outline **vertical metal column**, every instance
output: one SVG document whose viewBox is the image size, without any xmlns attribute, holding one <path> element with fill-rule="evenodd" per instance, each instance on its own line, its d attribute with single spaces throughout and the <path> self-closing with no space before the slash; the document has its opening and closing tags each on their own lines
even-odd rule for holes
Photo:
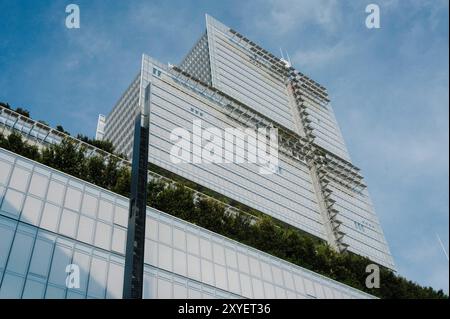
<svg viewBox="0 0 450 319">
<path fill-rule="evenodd" d="M 123 295 L 123 299 L 142 299 L 143 287 L 144 253 L 147 192 L 148 162 L 149 134 L 149 121 L 150 93 L 151 83 L 145 89 L 144 107 L 140 114 L 136 117 L 135 124 L 132 165 L 132 172 L 129 213 L 126 249 L 124 278 Z"/>
</svg>

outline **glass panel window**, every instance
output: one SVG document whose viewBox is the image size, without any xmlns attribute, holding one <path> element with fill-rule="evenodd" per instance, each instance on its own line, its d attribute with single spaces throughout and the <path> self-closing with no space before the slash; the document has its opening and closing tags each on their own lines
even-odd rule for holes
<svg viewBox="0 0 450 319">
<path fill-rule="evenodd" d="M 52 231 L 56 231 L 59 220 L 60 213 L 60 209 L 59 207 L 49 203 L 46 203 L 43 210 L 41 222 L 40 224 L 42 228 Z"/>
<path fill-rule="evenodd" d="M 21 298 L 21 295 L 24 282 L 24 279 L 15 275 L 6 273 L 4 276 L 1 288 L 0 289 L 0 299 L 17 299 Z"/>
<path fill-rule="evenodd" d="M 265 297 L 265 298 L 269 299 L 273 299 L 275 298 L 275 294 L 274 287 L 273 285 L 266 282 L 263 282 Z"/>
<path fill-rule="evenodd" d="M 77 237 L 78 240 L 91 244 L 93 240 L 93 238 L 95 222 L 94 220 L 85 216 L 81 215 L 80 218 Z"/>
<path fill-rule="evenodd" d="M 238 274 L 239 273 L 233 270 L 229 269 L 227 271 L 228 276 L 229 288 L 230 291 L 237 294 L 240 294 L 239 279 Z"/>
<path fill-rule="evenodd" d="M 81 212 L 84 214 L 93 218 L 96 218 L 97 202 L 97 198 L 87 193 L 84 193 Z"/>
<path fill-rule="evenodd" d="M 69 208 L 75 211 L 79 211 L 80 207 L 82 193 L 78 190 L 75 189 L 71 187 L 68 187 L 67 190 L 65 198 L 65 207 Z"/>
<path fill-rule="evenodd" d="M 65 209 L 64 209 L 62 213 L 62 215 L 59 229 L 60 233 L 67 236 L 72 238 L 75 237 L 77 224 L 78 222 L 78 214 L 72 211 Z"/>
<path fill-rule="evenodd" d="M 72 250 L 69 248 L 58 243 L 57 243 L 55 247 L 53 256 L 52 261 L 51 270 L 49 278 L 49 282 L 58 286 L 65 287 L 66 283 L 65 284 L 67 273 L 65 272 L 67 265 L 71 264 L 72 256 Z"/>
<path fill-rule="evenodd" d="M 66 299 L 85 299 L 85 295 L 79 293 L 74 291 L 67 291 Z"/>
<path fill-rule="evenodd" d="M 214 267 L 215 274 L 215 278 L 216 286 L 224 290 L 227 290 L 227 278 L 226 271 L 225 267 L 215 264 Z"/>
<path fill-rule="evenodd" d="M 95 236 L 95 245 L 96 245 L 101 248 L 108 250 L 110 249 L 110 243 L 111 239 L 112 227 L 109 225 L 101 222 L 97 222 Z"/>
<path fill-rule="evenodd" d="M 172 245 L 172 230 L 170 226 L 164 223 L 160 222 L 159 225 L 159 240 L 163 243 L 167 244 L 168 245 Z"/>
<path fill-rule="evenodd" d="M 10 170 L 11 172 L 12 165 L 0 160 L 0 184 L 6 185 L 7 182 L 9 178 Z"/>
<path fill-rule="evenodd" d="M 304 281 L 305 291 L 308 296 L 313 297 L 315 298 L 316 296 L 314 289 L 313 283 L 308 279 L 304 278 Z"/>
<path fill-rule="evenodd" d="M 330 290 L 330 288 L 326 286 L 322 287 L 324 288 L 324 292 L 326 300 L 327 299 L 332 299 L 334 298 L 333 293 L 331 288 Z"/>
<path fill-rule="evenodd" d="M 99 203 L 98 218 L 111 223 L 113 222 L 113 208 L 114 210 L 113 204 L 107 201 L 102 200 L 101 199 Z"/>
<path fill-rule="evenodd" d="M 336 290 L 333 289 L 333 294 L 335 299 L 343 299 L 343 295 L 340 291 Z"/>
<path fill-rule="evenodd" d="M 202 297 L 202 296 L 201 292 L 196 289 L 190 288 L 189 288 L 188 292 L 190 300 L 191 299 L 201 299 Z"/>
<path fill-rule="evenodd" d="M 31 260 L 29 272 L 30 273 L 46 278 L 48 274 L 50 266 L 53 250 L 53 243 L 43 239 L 39 238 L 36 241 L 33 252 L 32 260 Z"/>
<path fill-rule="evenodd" d="M 25 275 L 27 270 L 29 261 L 31 256 L 34 239 L 34 235 L 27 233 L 21 233 L 18 231 L 15 236 L 11 252 L 9 258 L 8 262 L 7 269 L 20 274 Z"/>
<path fill-rule="evenodd" d="M 198 237 L 190 233 L 187 233 L 187 249 L 188 253 L 199 255 L 199 248 Z"/>
<path fill-rule="evenodd" d="M 178 250 L 174 249 L 173 253 L 174 253 L 174 261 L 173 270 L 174 272 L 183 276 L 186 276 L 186 253 L 183 252 Z"/>
<path fill-rule="evenodd" d="M 270 265 L 269 265 L 265 262 L 261 262 L 262 278 L 265 280 L 269 282 L 272 282 L 272 276 L 271 272 Z"/>
<path fill-rule="evenodd" d="M 240 279 L 242 294 L 243 296 L 248 298 L 252 298 L 252 289 L 250 277 L 244 274 L 240 273 Z"/>
<path fill-rule="evenodd" d="M 85 295 L 87 290 L 87 283 L 89 275 L 91 258 L 89 254 L 83 251 L 80 251 L 76 249 L 74 253 L 73 259 L 72 263 L 78 266 L 79 267 L 80 275 L 80 286 L 76 291 Z"/>
<path fill-rule="evenodd" d="M 38 226 L 40 221 L 42 205 L 42 201 L 38 199 L 28 196 L 27 197 L 24 204 L 24 205 L 21 216 L 21 221 L 32 224 L 36 226 Z"/>
<path fill-rule="evenodd" d="M 125 254 L 126 236 L 126 229 L 116 226 L 114 226 L 112 241 L 112 250 L 122 254 Z"/>
<path fill-rule="evenodd" d="M 176 299 L 187 299 L 187 288 L 185 285 L 179 284 L 174 284 L 174 293 L 173 298 Z"/>
<path fill-rule="evenodd" d="M 214 285 L 214 280 L 213 263 L 207 260 L 202 259 L 201 261 L 201 265 L 202 281 L 210 285 Z"/>
<path fill-rule="evenodd" d="M 158 280 L 158 298 L 167 299 L 172 298 L 172 284 L 170 281 L 160 278 Z"/>
<path fill-rule="evenodd" d="M 260 278 L 261 276 L 261 272 L 259 262 L 256 258 L 250 256 L 249 258 L 250 264 L 251 274 L 256 277 Z"/>
<path fill-rule="evenodd" d="M 94 256 L 92 259 L 90 275 L 89 282 L 88 295 L 92 297 L 99 298 L 105 298 L 106 277 L 107 273 L 106 269 L 108 265 L 107 261 Z"/>
<path fill-rule="evenodd" d="M 287 299 L 297 299 L 297 297 L 296 293 L 290 290 L 286 290 Z"/>
<path fill-rule="evenodd" d="M 265 298 L 263 286 L 262 281 L 258 279 L 254 278 L 252 278 L 252 282 L 254 295 L 254 298 L 258 299 L 262 299 Z"/>
<path fill-rule="evenodd" d="M 323 290 L 322 285 L 316 282 L 314 282 L 315 291 L 316 293 L 316 297 L 321 299 L 325 298 L 325 295 Z"/>
<path fill-rule="evenodd" d="M 63 200 L 64 190 L 65 186 L 62 184 L 58 182 L 52 180 L 49 184 L 49 187 L 47 195 L 47 200 L 48 200 L 56 204 L 61 205 Z"/>
<path fill-rule="evenodd" d="M 188 263 L 188 277 L 192 278 L 196 280 L 201 280 L 200 275 L 200 260 L 199 258 L 189 254 L 187 259 Z"/>
<path fill-rule="evenodd" d="M 144 275 L 143 294 L 144 299 L 152 299 L 156 298 L 156 289 L 157 283 L 155 278 L 152 274 L 145 272 Z"/>
<path fill-rule="evenodd" d="M 159 267 L 166 270 L 171 271 L 172 271 L 172 248 L 166 245 L 160 244 L 159 243 L 159 248 L 158 252 L 159 256 Z"/>
<path fill-rule="evenodd" d="M 283 274 L 285 286 L 290 289 L 293 290 L 295 290 L 294 281 L 292 276 L 290 272 L 286 270 L 283 270 Z"/>
<path fill-rule="evenodd" d="M 4 198 L 3 201 L 1 209 L 2 210 L 7 213 L 15 217 L 19 216 L 22 205 L 24 199 L 24 195 L 21 193 L 11 189 L 8 189 Z"/>
<path fill-rule="evenodd" d="M 15 227 L 16 223 L 13 222 L 3 223 L 5 221 L 10 221 L 10 220 L 3 217 L 0 217 L 0 269 L 4 268 L 9 254 L 10 249 L 13 239 L 15 231 Z"/>
<path fill-rule="evenodd" d="M 200 249 L 202 258 L 208 259 L 211 260 L 212 258 L 212 251 L 211 244 L 208 240 L 204 238 L 200 238 Z"/>
<path fill-rule="evenodd" d="M 239 271 L 247 273 L 249 273 L 249 266 L 248 259 L 247 255 L 242 254 L 244 253 L 238 252 L 237 255 L 238 261 Z"/>
<path fill-rule="evenodd" d="M 152 265 L 157 265 L 158 253 L 157 243 L 148 239 L 146 239 L 145 242 L 145 246 L 144 259 L 145 263 Z"/>
<path fill-rule="evenodd" d="M 281 288 L 282 287 L 275 286 L 275 294 L 277 299 L 285 299 L 287 298 L 285 289 Z"/>
<path fill-rule="evenodd" d="M 115 208 L 115 215 L 114 222 L 119 225 L 123 227 L 127 227 L 128 221 L 128 209 L 117 205 Z"/>
<path fill-rule="evenodd" d="M 214 262 L 223 265 L 225 265 L 225 256 L 224 249 L 222 245 L 217 243 L 213 243 L 214 257 Z"/>
<path fill-rule="evenodd" d="M 41 299 L 44 297 L 45 289 L 45 284 L 41 282 L 38 282 L 34 280 L 28 279 L 25 285 L 25 286 L 22 298 L 25 299 Z"/>
<path fill-rule="evenodd" d="M 230 267 L 237 268 L 237 264 L 236 255 L 235 251 L 229 248 L 225 248 L 226 258 L 227 265 Z"/>
<path fill-rule="evenodd" d="M 294 274 L 294 280 L 295 286 L 297 293 L 303 294 L 304 296 L 305 292 L 304 287 L 304 283 L 302 277 L 298 275 Z"/>
<path fill-rule="evenodd" d="M 64 299 L 66 289 L 56 287 L 52 286 L 47 286 L 45 297 L 47 299 Z"/>
<path fill-rule="evenodd" d="M 158 224 L 154 219 L 147 217 L 146 222 L 146 224 L 145 237 L 153 240 L 157 240 L 158 236 Z"/>
<path fill-rule="evenodd" d="M 117 264 L 113 263 L 110 263 L 109 266 L 108 276 L 107 291 L 107 298 L 114 299 L 122 299 L 123 282 L 124 270 L 124 266 L 122 265 Z"/>
<path fill-rule="evenodd" d="M 283 286 L 284 285 L 282 275 L 281 269 L 277 266 L 275 265 L 271 265 L 273 277 L 274 283 L 275 283 L 281 286 Z"/>
<path fill-rule="evenodd" d="M 11 177 L 9 186 L 17 190 L 24 192 L 26 191 L 28 185 L 28 181 L 30 176 L 30 172 L 22 168 L 16 166 L 14 169 Z"/>
<path fill-rule="evenodd" d="M 175 227 L 173 229 L 173 241 L 174 247 L 179 249 L 185 251 L 185 232 Z"/>
</svg>

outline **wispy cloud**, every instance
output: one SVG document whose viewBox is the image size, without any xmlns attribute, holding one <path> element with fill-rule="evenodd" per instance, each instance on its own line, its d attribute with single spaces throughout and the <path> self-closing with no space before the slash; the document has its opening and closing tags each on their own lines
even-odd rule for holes
<svg viewBox="0 0 450 319">
<path fill-rule="evenodd" d="M 317 27 L 328 32 L 336 32 L 342 19 L 342 6 L 339 0 L 291 0 L 285 1 L 270 0 L 257 3 L 259 4 L 265 12 L 264 16 L 260 16 L 253 20 L 259 28 L 270 29 L 277 33 L 300 32 L 309 26 Z"/>
<path fill-rule="evenodd" d="M 320 68 L 326 68 L 332 63 L 338 63 L 340 59 L 345 58 L 352 54 L 355 49 L 353 44 L 342 41 L 334 45 L 330 46 L 323 46 L 319 48 L 313 49 L 300 49 L 295 52 L 292 57 L 292 62 L 297 66 L 301 68 L 303 67 L 307 67 L 312 70 Z"/>
</svg>

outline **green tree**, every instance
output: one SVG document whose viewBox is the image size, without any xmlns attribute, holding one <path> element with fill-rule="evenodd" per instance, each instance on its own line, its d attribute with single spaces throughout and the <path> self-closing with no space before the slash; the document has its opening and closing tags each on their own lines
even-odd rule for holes
<svg viewBox="0 0 450 319">
<path fill-rule="evenodd" d="M 195 202 L 195 213 L 194 211 L 195 220 L 198 225 L 220 234 L 224 234 L 224 225 L 226 220 L 225 211 L 224 205 L 218 202 L 208 198 L 202 198 Z"/>
<path fill-rule="evenodd" d="M 247 214 L 238 212 L 234 214 L 225 214 L 223 218 L 224 223 L 223 224 L 223 228 L 224 230 L 223 235 L 245 243 L 249 243 L 252 235 L 253 227 L 251 224 L 252 218 Z"/>
<path fill-rule="evenodd" d="M 42 153 L 42 159 L 43 163 L 47 165 L 67 173 L 73 176 L 81 178 L 85 178 L 84 173 L 85 164 L 86 164 L 85 151 L 83 148 L 77 147 L 70 139 L 65 138 L 58 144 L 53 144 L 47 148 L 44 149 Z"/>
<path fill-rule="evenodd" d="M 86 143 L 96 147 L 105 151 L 109 153 L 114 154 L 115 150 L 113 145 L 110 141 L 106 140 L 98 140 L 92 139 L 87 136 L 80 134 L 78 134 L 76 138 Z"/>
<path fill-rule="evenodd" d="M 104 157 L 96 155 L 90 157 L 86 160 L 85 169 L 85 176 L 86 180 L 92 183 L 101 187 L 106 188 L 108 184 L 108 180 L 105 174 L 106 168 Z"/>
<path fill-rule="evenodd" d="M 16 112 L 26 117 L 30 118 L 30 112 L 26 109 L 19 107 L 18 106 L 15 110 L 15 112 Z"/>
<path fill-rule="evenodd" d="M 68 135 L 70 135 L 70 133 L 64 129 L 62 125 L 57 125 L 56 128 L 57 131 L 64 133 Z"/>
<path fill-rule="evenodd" d="M 283 246 L 281 242 L 282 234 L 280 230 L 275 224 L 271 218 L 267 216 L 263 216 L 265 217 L 260 218 L 255 225 L 255 229 L 254 234 L 253 243 L 255 247 L 262 250 L 274 255 L 281 257 L 285 255 Z"/>
<path fill-rule="evenodd" d="M 14 133 L 9 134 L 7 138 L 2 135 L 0 139 L 0 146 L 13 152 L 36 161 L 40 161 L 40 154 L 39 149 L 36 145 L 32 145 L 25 141 L 23 139 L 21 134 L 16 132 L 12 132 Z"/>
<path fill-rule="evenodd" d="M 7 136 L 5 143 L 5 148 L 13 152 L 22 155 L 26 154 L 25 153 L 25 148 L 26 146 L 22 139 L 22 137 L 19 133 L 13 132 Z"/>
<path fill-rule="evenodd" d="M 190 221 L 194 223 L 198 223 L 198 219 L 196 215 L 193 192 L 181 185 L 177 184 L 178 185 L 169 185 L 165 186 L 164 190 L 156 194 L 155 198 L 151 199 L 154 205 L 154 207 L 162 211 L 168 212 L 173 215 L 182 219 Z"/>
<path fill-rule="evenodd" d="M 119 167 L 117 174 L 117 179 L 115 184 L 111 189 L 112 191 L 122 195 L 126 197 L 130 197 L 131 179 L 131 172 L 129 168 L 124 166 L 120 168 Z"/>
<path fill-rule="evenodd" d="M 112 189 L 117 183 L 119 170 L 118 169 L 118 159 L 114 157 L 109 157 L 106 164 L 104 171 L 104 177 L 105 181 L 104 183 L 104 187 L 108 189 Z"/>
<path fill-rule="evenodd" d="M 8 104 L 10 103 L 0 102 L 0 106 L 2 106 L 8 109 L 11 109 L 10 105 Z"/>
</svg>

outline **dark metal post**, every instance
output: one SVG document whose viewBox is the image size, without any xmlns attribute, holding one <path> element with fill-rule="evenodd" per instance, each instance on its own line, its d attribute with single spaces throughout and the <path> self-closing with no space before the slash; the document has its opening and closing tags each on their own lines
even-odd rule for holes
<svg viewBox="0 0 450 319">
<path fill-rule="evenodd" d="M 143 287 L 144 253 L 147 192 L 148 160 L 149 132 L 150 84 L 145 88 L 144 108 L 142 112 L 137 116 L 135 121 L 133 151 L 131 188 L 127 237 L 123 292 L 123 299 L 142 299 Z"/>
</svg>

